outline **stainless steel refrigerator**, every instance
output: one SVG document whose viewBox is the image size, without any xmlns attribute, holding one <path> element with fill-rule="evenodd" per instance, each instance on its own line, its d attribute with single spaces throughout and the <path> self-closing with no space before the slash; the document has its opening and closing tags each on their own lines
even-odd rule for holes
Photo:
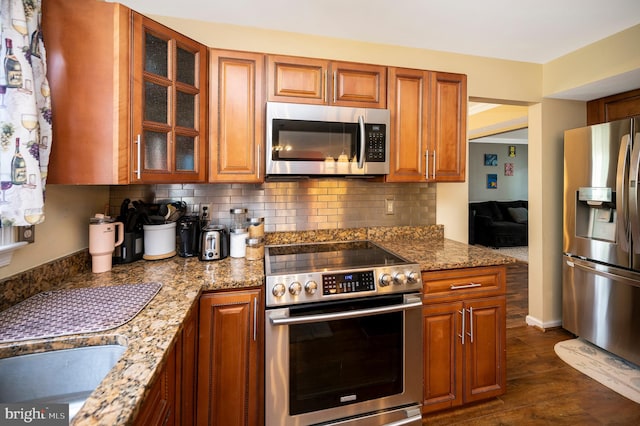
<svg viewBox="0 0 640 426">
<path fill-rule="evenodd" d="M 563 327 L 574 334 L 583 338 L 640 366 L 640 181 L 640 117 L 603 124 L 569 130 L 564 135 L 563 278 Z"/>
</svg>

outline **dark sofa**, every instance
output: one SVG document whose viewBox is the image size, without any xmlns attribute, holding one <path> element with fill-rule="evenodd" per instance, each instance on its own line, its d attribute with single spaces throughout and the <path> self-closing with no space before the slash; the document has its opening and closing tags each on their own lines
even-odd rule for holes
<svg viewBox="0 0 640 426">
<path fill-rule="evenodd" d="M 469 203 L 469 244 L 480 244 L 489 247 L 503 247 L 528 246 L 528 201 L 524 200 L 516 201 L 490 201 Z"/>
</svg>

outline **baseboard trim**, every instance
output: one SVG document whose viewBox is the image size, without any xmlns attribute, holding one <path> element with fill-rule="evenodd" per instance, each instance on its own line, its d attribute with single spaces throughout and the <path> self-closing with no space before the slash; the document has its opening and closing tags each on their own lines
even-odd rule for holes
<svg viewBox="0 0 640 426">
<path fill-rule="evenodd" d="M 555 320 L 546 322 L 543 322 L 536 318 L 528 314 L 525 319 L 527 324 L 534 327 L 544 330 L 561 327 L 563 321 L 559 320 Z"/>
</svg>

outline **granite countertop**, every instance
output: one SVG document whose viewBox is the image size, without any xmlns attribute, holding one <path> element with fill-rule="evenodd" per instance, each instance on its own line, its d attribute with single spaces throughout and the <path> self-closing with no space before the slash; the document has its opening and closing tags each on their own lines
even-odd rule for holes
<svg viewBox="0 0 640 426">
<path fill-rule="evenodd" d="M 92 394 L 73 420 L 72 425 L 111 425 L 132 423 L 146 392 L 163 365 L 165 356 L 181 330 L 183 322 L 197 302 L 202 291 L 238 289 L 262 286 L 264 281 L 264 262 L 230 258 L 217 261 L 203 262 L 195 258 L 176 257 L 154 261 L 140 261 L 123 265 L 114 265 L 111 271 L 99 274 L 88 273 L 76 275 L 56 288 L 92 287 L 147 282 L 160 282 L 163 286 L 152 301 L 134 318 L 126 324 L 108 331 L 61 337 L 0 344 L 0 358 L 27 353 L 101 344 L 121 344 L 128 347 L 122 358 Z M 444 239 L 442 226 L 420 227 L 366 228 L 267 234 L 267 244 L 284 244 L 311 241 L 331 241 L 369 239 L 405 258 L 419 263 L 424 271 L 505 264 L 517 261 L 494 251 Z"/>
<path fill-rule="evenodd" d="M 145 282 L 159 282 L 163 285 L 158 293 L 138 315 L 126 324 L 111 330 L 101 332 L 0 344 L 0 358 L 28 353 L 104 344 L 120 344 L 128 347 L 122 357 L 89 398 L 73 420 L 72 425 L 117 425 L 130 424 L 140 406 L 146 392 L 163 365 L 165 356 L 181 330 L 184 321 L 197 301 L 202 291 L 249 288 L 262 286 L 264 279 L 264 265 L 262 261 L 228 258 L 218 261 L 203 262 L 195 258 L 183 258 L 175 256 L 169 259 L 153 261 L 142 261 L 121 265 L 114 265 L 111 271 L 98 274 L 89 273 L 76 275 L 57 288 L 93 287 Z"/>
</svg>

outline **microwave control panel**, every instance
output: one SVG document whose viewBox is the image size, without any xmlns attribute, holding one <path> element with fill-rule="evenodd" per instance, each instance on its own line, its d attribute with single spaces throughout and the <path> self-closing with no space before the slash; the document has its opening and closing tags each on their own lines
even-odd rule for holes
<svg viewBox="0 0 640 426">
<path fill-rule="evenodd" d="M 365 157 L 365 161 L 370 162 L 384 162 L 386 157 L 385 152 L 386 140 L 385 142 L 386 129 L 386 125 L 382 124 L 366 124 L 365 127 L 366 138 Z"/>
</svg>

